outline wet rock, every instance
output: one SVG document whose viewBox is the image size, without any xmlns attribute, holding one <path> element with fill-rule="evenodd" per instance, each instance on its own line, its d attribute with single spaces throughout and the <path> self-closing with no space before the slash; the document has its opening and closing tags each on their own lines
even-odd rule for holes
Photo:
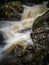
<svg viewBox="0 0 49 65">
<path fill-rule="evenodd" d="M 29 48 L 23 49 L 22 47 L 16 46 L 10 54 L 6 55 L 2 61 L 1 60 L 0 65 L 11 65 L 9 64 L 16 65 L 26 65 L 24 64 L 28 65 L 31 65 L 32 63 L 33 55 L 33 51 L 32 53 L 33 47 L 31 46 L 27 47 Z"/>
<path fill-rule="evenodd" d="M 47 54 L 46 54 L 42 60 L 40 65 L 49 65 L 49 53 Z"/>
<path fill-rule="evenodd" d="M 49 8 L 49 3 L 48 1 L 47 7 Z"/>
<path fill-rule="evenodd" d="M 48 27 L 49 23 L 49 11 L 48 9 L 45 13 L 37 17 L 34 22 L 32 26 L 32 30 L 35 30 L 39 28 L 43 28 L 42 27 L 40 27 L 45 25 L 46 26 L 47 25 Z"/>
<path fill-rule="evenodd" d="M 9 64 L 14 65 L 36 65 L 40 64 L 38 65 L 43 64 L 41 63 L 45 61 L 41 61 L 46 57 L 49 57 L 47 56 L 49 55 L 46 56 L 45 51 L 46 53 L 46 49 L 45 49 L 42 47 L 38 45 L 32 45 L 34 46 L 31 45 L 29 46 L 25 49 L 19 46 L 16 46 L 11 53 L 10 53 L 4 57 L 0 63 L 0 65 L 11 65 Z"/>
<path fill-rule="evenodd" d="M 2 46 L 6 43 L 4 41 L 5 39 L 2 32 L 0 32 L 0 46 Z"/>
<path fill-rule="evenodd" d="M 34 45 L 32 46 L 34 46 L 36 50 L 34 56 L 35 54 L 34 59 L 37 59 L 35 61 L 36 65 L 39 65 L 37 64 L 41 65 L 45 65 L 49 64 L 49 60 L 48 62 L 49 58 L 48 60 L 49 54 L 49 10 L 42 15 L 38 17 L 37 18 L 34 22 L 32 28 L 32 30 L 31 37 L 34 42 Z"/>
</svg>

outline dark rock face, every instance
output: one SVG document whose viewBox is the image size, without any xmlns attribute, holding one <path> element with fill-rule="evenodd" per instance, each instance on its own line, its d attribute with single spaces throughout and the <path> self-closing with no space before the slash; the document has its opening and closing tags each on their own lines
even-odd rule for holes
<svg viewBox="0 0 49 65">
<path fill-rule="evenodd" d="M 49 0 L 47 6 L 49 9 Z"/>
<path fill-rule="evenodd" d="M 3 35 L 0 31 L 0 42 L 2 42 L 4 40 Z"/>
<path fill-rule="evenodd" d="M 5 42 L 4 43 L 5 39 L 4 36 L 2 32 L 0 32 L 0 46 L 4 46 Z"/>
<path fill-rule="evenodd" d="M 38 33 L 38 29 L 41 31 L 40 27 L 41 29 L 43 25 L 43 27 L 46 26 L 44 27 L 49 26 L 49 10 L 47 11 L 42 15 L 38 17 L 37 17 L 32 26 L 32 30 L 35 31 L 36 29 Z"/>
<path fill-rule="evenodd" d="M 34 46 L 36 47 L 36 52 L 37 52 L 35 57 L 33 58 L 36 58 L 37 63 L 39 63 L 39 65 L 48 65 L 49 63 L 49 10 L 46 12 L 41 16 L 37 18 L 34 22 L 33 27 L 32 25 L 32 30 L 33 30 L 31 34 L 31 37 L 34 42 Z M 37 60 L 37 58 L 38 58 L 38 59 Z M 40 61 L 39 62 L 39 60 L 40 60 Z M 36 62 L 35 61 L 35 63 L 36 63 Z M 41 63 L 40 64 L 40 62 L 41 62 Z"/>
<path fill-rule="evenodd" d="M 24 49 L 22 47 L 19 46 L 17 46 L 13 49 L 13 51 L 9 54 L 4 57 L 4 59 L 0 62 L 0 65 L 45 65 L 46 64 L 47 65 L 47 63 L 49 63 L 49 58 L 48 58 L 49 57 L 49 54 L 45 54 L 45 51 L 46 51 L 44 48 L 41 47 L 42 46 L 34 45 L 34 46 L 30 46 L 25 49 Z M 44 64 L 44 63 L 46 63 Z M 45 54 L 45 55 L 44 54 Z M 45 62 L 46 61 L 46 62 Z"/>
<path fill-rule="evenodd" d="M 31 65 L 32 64 L 33 54 L 34 50 L 32 46 L 27 47 L 29 48 L 23 49 L 22 47 L 16 46 L 14 50 L 9 54 L 6 56 L 5 57 L 0 63 L 0 65 Z"/>
<path fill-rule="evenodd" d="M 41 62 L 41 65 L 48 65 L 49 63 L 49 53 L 46 55 L 45 55 Z"/>
</svg>

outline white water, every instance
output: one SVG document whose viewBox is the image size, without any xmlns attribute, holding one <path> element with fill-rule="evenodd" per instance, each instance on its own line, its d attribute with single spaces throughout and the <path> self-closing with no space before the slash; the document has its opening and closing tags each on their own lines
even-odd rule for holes
<svg viewBox="0 0 49 65">
<path fill-rule="evenodd" d="M 3 49 L 2 50 L 3 54 L 7 54 L 10 53 L 15 46 L 18 45 L 23 46 L 21 47 L 25 48 L 29 45 L 33 45 L 33 43 L 30 36 L 31 30 L 32 29 L 28 30 L 25 29 L 30 28 L 31 28 L 34 21 L 37 17 L 42 15 L 47 11 L 47 7 L 43 5 L 36 5 L 38 6 L 30 7 L 25 9 L 23 15 L 22 16 L 22 20 L 18 22 L 13 22 L 15 23 L 11 22 L 13 23 L 9 22 L 8 24 L 10 24 L 10 25 L 4 28 L 0 29 L 0 31 L 2 31 L 4 35 L 7 40 L 5 42 L 7 43 Z M 26 30 L 27 31 L 24 31 L 22 30 Z M 23 32 L 20 32 L 21 31 Z"/>
<path fill-rule="evenodd" d="M 34 18 L 48 9 L 47 8 L 45 5 L 37 5 L 35 6 L 30 7 L 26 9 L 25 8 L 22 18 L 22 20 L 29 18 Z"/>
</svg>

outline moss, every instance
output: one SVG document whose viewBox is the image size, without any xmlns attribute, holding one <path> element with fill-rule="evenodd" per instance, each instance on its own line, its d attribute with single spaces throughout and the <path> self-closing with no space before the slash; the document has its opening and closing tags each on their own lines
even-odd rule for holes
<svg viewBox="0 0 49 65">
<path fill-rule="evenodd" d="M 4 4 L 0 6 L 0 16 L 10 17 L 11 16 L 14 14 L 18 14 L 21 10 L 21 6 L 22 6 L 21 2 L 15 1 L 9 1 L 11 2 L 4 3 Z"/>
</svg>

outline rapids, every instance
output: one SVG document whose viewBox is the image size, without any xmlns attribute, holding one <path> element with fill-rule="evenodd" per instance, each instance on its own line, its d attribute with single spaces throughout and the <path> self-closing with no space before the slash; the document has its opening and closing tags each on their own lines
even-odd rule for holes
<svg viewBox="0 0 49 65">
<path fill-rule="evenodd" d="M 7 22 L 8 25 L 6 26 L 6 24 L 5 24 L 5 26 L 2 27 L 2 28 L 0 28 L 0 30 L 3 34 L 6 40 L 4 42 L 6 43 L 2 49 L 0 54 L 5 55 L 9 53 L 12 51 L 12 50 L 16 45 L 22 46 L 25 49 L 26 47 L 30 45 L 33 45 L 33 42 L 30 36 L 30 34 L 32 30 L 31 30 L 33 22 L 35 21 L 36 18 L 42 15 L 49 9 L 45 6 L 44 5 L 36 5 L 36 6 L 28 7 L 28 8 L 24 9 L 23 15 L 22 15 L 21 21 L 15 21 L 15 22 L 11 22 L 9 21 L 9 22 Z M 5 23 L 6 23 L 6 22 Z M 3 25 L 4 25 L 4 24 Z"/>
</svg>

